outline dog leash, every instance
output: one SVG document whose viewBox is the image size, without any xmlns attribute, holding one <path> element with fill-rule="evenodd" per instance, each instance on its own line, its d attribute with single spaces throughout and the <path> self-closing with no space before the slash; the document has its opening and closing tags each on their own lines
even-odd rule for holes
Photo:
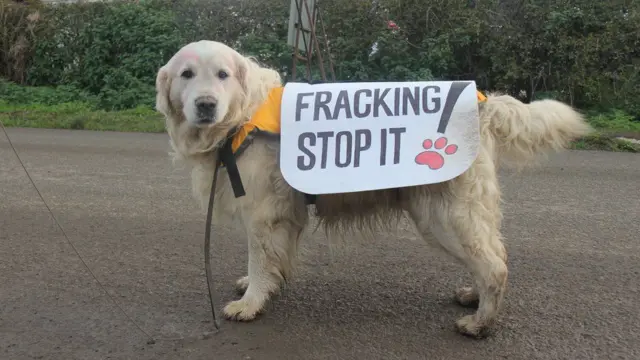
<svg viewBox="0 0 640 360">
<path fill-rule="evenodd" d="M 208 290 L 213 322 L 216 329 L 220 329 L 220 324 L 215 309 L 215 304 L 213 292 L 213 285 L 210 256 L 211 238 L 211 228 L 213 213 L 214 200 L 219 168 L 223 163 L 226 169 L 233 191 L 236 198 L 246 195 L 242 182 L 236 162 L 235 156 L 232 149 L 232 135 L 237 129 L 233 129 L 229 133 L 217 154 L 209 199 L 206 219 L 206 223 L 204 243 L 205 270 L 207 281 Z"/>
<path fill-rule="evenodd" d="M 214 325 L 216 329 L 220 329 L 220 324 L 216 315 L 213 291 L 213 285 L 210 256 L 211 234 L 212 215 L 215 196 L 215 190 L 217 182 L 218 172 L 221 164 L 224 163 L 236 198 L 246 195 L 245 193 L 232 149 L 232 136 L 227 136 L 225 142 L 218 152 L 212 182 L 207 212 L 204 244 L 205 258 L 205 269 L 207 281 L 209 297 Z M 0 128 L 4 134 L 12 150 L 49 213 L 67 241 L 89 273 L 115 305 L 134 325 L 141 332 L 148 337 L 147 344 L 154 344 L 155 340 L 151 335 L 140 327 L 124 310 L 115 300 L 98 279 L 88 265 L 80 255 L 44 199 L 17 152 L 2 121 L 0 121 Z M 235 129 L 230 132 L 231 135 Z"/>
<path fill-rule="evenodd" d="M 220 166 L 220 156 L 218 154 L 214 171 L 211 189 L 209 198 L 206 222 L 204 245 L 205 269 L 210 303 L 213 320 L 214 325 L 216 329 L 220 328 L 219 322 L 216 315 L 213 291 L 213 283 L 211 271 L 210 251 L 211 235 L 212 214 L 215 195 L 215 187 L 216 187 L 218 171 Z"/>
<path fill-rule="evenodd" d="M 143 334 L 147 337 L 147 344 L 152 345 L 156 343 L 156 339 L 149 333 L 142 328 L 124 309 L 115 299 L 98 278 L 81 255 L 74 244 L 71 240 L 41 193 L 26 167 L 12 141 L 2 121 L 0 119 L 0 127 L 12 151 L 35 191 L 56 225 L 64 237 L 67 243 L 72 249 L 86 270 L 117 309 Z"/>
</svg>

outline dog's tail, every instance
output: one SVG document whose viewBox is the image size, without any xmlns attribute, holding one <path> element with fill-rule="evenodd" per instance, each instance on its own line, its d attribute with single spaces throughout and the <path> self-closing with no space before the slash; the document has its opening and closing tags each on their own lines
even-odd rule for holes
<svg viewBox="0 0 640 360">
<path fill-rule="evenodd" d="M 493 135 L 495 152 L 499 159 L 521 166 L 533 160 L 539 155 L 551 151 L 557 151 L 568 147 L 571 141 L 589 133 L 591 129 L 582 115 L 571 107 L 558 101 L 547 99 L 525 104 L 510 96 L 506 95 L 493 96 L 489 95 L 486 102 L 482 104 L 482 118 L 487 130 Z"/>
</svg>

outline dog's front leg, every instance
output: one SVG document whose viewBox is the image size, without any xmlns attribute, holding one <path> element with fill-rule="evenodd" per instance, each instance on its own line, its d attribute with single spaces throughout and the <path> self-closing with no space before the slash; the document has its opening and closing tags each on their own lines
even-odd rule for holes
<svg viewBox="0 0 640 360">
<path fill-rule="evenodd" d="M 237 283 L 238 290 L 244 290 L 244 294 L 240 300 L 229 302 L 224 309 L 224 314 L 229 319 L 241 321 L 250 321 L 263 311 L 266 304 L 272 294 L 279 290 L 281 284 L 291 273 L 294 259 L 296 255 L 298 242 L 303 228 L 290 221 L 282 219 L 278 221 L 248 221 L 248 276 L 241 278 Z"/>
</svg>

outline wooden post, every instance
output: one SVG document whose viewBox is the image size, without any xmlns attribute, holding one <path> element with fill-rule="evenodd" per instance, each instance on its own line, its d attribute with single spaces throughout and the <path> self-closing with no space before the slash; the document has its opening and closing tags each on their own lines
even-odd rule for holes
<svg viewBox="0 0 640 360">
<path fill-rule="evenodd" d="M 290 11 L 290 15 L 288 44 L 293 47 L 291 81 L 297 81 L 297 69 L 298 61 L 304 62 L 306 66 L 307 81 L 312 81 L 312 64 L 314 60 L 314 49 L 318 67 L 323 81 L 327 82 L 327 74 L 325 68 L 322 44 L 318 39 L 317 26 L 315 25 L 319 22 L 321 26 L 324 48 L 329 64 L 329 69 L 331 76 L 331 80 L 335 82 L 335 74 L 333 64 L 329 50 L 329 45 L 321 15 L 317 3 L 320 0 L 292 0 Z M 300 51 L 304 52 L 305 56 L 300 56 Z M 302 39 L 303 44 L 299 43 Z"/>
</svg>

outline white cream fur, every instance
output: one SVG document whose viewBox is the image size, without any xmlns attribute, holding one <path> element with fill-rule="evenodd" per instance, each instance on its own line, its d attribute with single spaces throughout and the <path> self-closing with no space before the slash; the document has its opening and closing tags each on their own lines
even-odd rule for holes
<svg viewBox="0 0 640 360">
<path fill-rule="evenodd" d="M 408 216 L 425 239 L 433 239 L 468 268 L 475 280 L 475 285 L 458 290 L 455 297 L 462 305 L 471 305 L 478 302 L 478 311 L 455 322 L 459 332 L 481 338 L 494 322 L 502 303 L 507 281 L 507 256 L 500 231 L 502 218 L 500 189 L 497 176 L 497 167 L 501 160 L 515 161 L 518 166 L 529 164 L 541 153 L 565 148 L 572 139 L 587 134 L 590 130 L 579 113 L 563 103 L 551 100 L 537 101 L 527 105 L 510 96 L 489 94 L 487 102 L 480 103 L 481 149 L 476 161 L 468 171 L 446 183 L 388 190 L 318 196 L 315 214 L 329 234 L 344 234 L 349 231 L 391 229 L 402 216 Z M 212 178 L 217 148 L 230 129 L 249 120 L 271 88 L 282 85 L 279 73 L 262 66 L 221 43 L 210 41 L 200 41 L 184 46 L 157 74 L 157 109 L 166 116 L 166 125 L 175 157 L 191 165 L 194 194 L 205 210 Z M 309 221 L 303 195 L 291 188 L 283 178 L 277 163 L 278 144 L 276 140 L 258 138 L 237 160 L 247 196 L 235 199 L 228 180 L 221 172 L 217 186 L 215 214 L 216 221 L 222 217 L 237 216 L 247 230 L 249 253 L 247 276 L 240 277 L 236 285 L 244 294 L 241 299 L 231 302 L 224 307 L 225 317 L 249 322 L 262 312 L 267 301 L 292 274 L 301 236 Z M 214 124 L 203 128 L 189 123 L 193 106 L 187 102 L 202 94 L 213 94 L 223 105 Z M 180 80 L 180 72 L 186 66 L 190 66 L 197 75 L 188 81 Z M 221 82 L 209 75 L 222 68 L 232 75 Z"/>
</svg>

